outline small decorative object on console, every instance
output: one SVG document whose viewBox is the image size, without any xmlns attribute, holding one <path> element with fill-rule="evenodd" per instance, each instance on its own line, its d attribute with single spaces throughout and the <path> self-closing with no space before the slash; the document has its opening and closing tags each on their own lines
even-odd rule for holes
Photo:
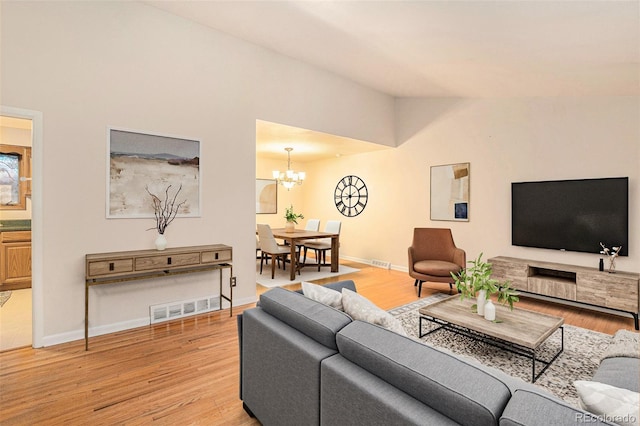
<svg viewBox="0 0 640 426">
<path fill-rule="evenodd" d="M 599 246 L 603 247 L 599 254 L 603 254 L 609 257 L 609 264 L 608 273 L 615 273 L 615 260 L 618 256 L 623 246 L 615 246 L 610 249 L 605 246 L 601 241 Z"/>
<path fill-rule="evenodd" d="M 155 228 L 150 228 L 147 230 L 156 229 L 159 235 L 156 239 L 156 248 L 159 250 L 164 250 L 167 243 L 164 234 L 167 227 L 175 218 L 181 206 L 186 203 L 186 199 L 180 203 L 176 203 L 178 195 L 182 189 L 182 185 L 181 184 L 171 200 L 169 192 L 172 185 L 168 185 L 165 191 L 165 197 L 163 201 L 157 196 L 149 191 L 149 187 L 145 187 L 152 199 L 156 224 Z"/>
</svg>

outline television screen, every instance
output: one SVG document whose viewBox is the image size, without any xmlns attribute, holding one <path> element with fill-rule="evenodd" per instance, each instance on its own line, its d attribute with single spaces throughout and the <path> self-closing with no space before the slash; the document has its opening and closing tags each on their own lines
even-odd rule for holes
<svg viewBox="0 0 640 426">
<path fill-rule="evenodd" d="M 612 178 L 512 183 L 512 245 L 593 253 L 600 253 L 600 241 L 608 248 L 622 245 L 621 256 L 628 256 L 628 177 Z"/>
</svg>

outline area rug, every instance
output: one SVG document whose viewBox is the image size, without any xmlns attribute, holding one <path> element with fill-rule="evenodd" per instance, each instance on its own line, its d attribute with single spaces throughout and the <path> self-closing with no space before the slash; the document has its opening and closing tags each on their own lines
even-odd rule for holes
<svg viewBox="0 0 640 426">
<path fill-rule="evenodd" d="M 300 275 L 296 274 L 296 278 L 292 281 L 290 278 L 290 264 L 285 271 L 276 267 L 275 274 L 275 278 L 271 280 L 271 265 L 264 265 L 262 276 L 260 273 L 260 264 L 258 260 L 256 268 L 256 282 L 262 286 L 270 288 L 299 283 L 303 281 L 311 281 L 353 273 L 360 270 L 339 264 L 339 271 L 334 273 L 330 272 L 330 267 L 322 267 L 319 273 L 316 266 L 310 264 L 302 268 Z"/>
<path fill-rule="evenodd" d="M 2 291 L 4 292 L 0 292 L 0 307 L 1 307 L 8 301 L 12 294 L 12 292 L 10 291 Z"/>
<path fill-rule="evenodd" d="M 564 325 L 564 351 L 537 380 L 535 384 L 565 401 L 575 407 L 579 407 L 577 394 L 573 382 L 577 380 L 591 380 L 599 364 L 602 355 L 612 340 L 612 336 L 573 326 Z M 419 308 L 450 296 L 446 294 L 437 294 L 388 311 L 400 320 L 409 336 L 433 347 L 444 348 L 454 353 L 474 359 L 482 364 L 496 368 L 512 376 L 518 377 L 529 383 L 531 377 L 531 363 L 528 358 L 497 348 L 485 343 L 453 333 L 447 330 L 439 330 L 418 340 L 419 326 Z M 549 359 L 558 348 L 560 343 L 559 330 L 543 344 L 540 353 L 541 359 Z M 424 322 L 423 330 L 435 327 L 435 324 Z"/>
</svg>

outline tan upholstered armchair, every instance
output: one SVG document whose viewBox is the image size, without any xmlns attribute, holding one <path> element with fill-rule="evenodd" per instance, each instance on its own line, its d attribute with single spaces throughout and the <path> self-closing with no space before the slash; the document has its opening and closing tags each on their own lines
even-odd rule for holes
<svg viewBox="0 0 640 426">
<path fill-rule="evenodd" d="M 409 275 L 416 280 L 413 286 L 418 286 L 418 297 L 420 297 L 423 282 L 440 282 L 449 283 L 450 289 L 452 289 L 453 280 L 450 274 L 451 272 L 458 273 L 466 266 L 466 255 L 465 251 L 456 247 L 450 229 L 436 228 L 415 228 L 412 245 L 408 249 L 408 263 Z"/>
</svg>

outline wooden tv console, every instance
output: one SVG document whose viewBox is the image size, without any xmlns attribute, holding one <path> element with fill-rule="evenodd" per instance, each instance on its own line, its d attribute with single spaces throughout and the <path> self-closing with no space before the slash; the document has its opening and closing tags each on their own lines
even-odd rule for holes
<svg viewBox="0 0 640 426">
<path fill-rule="evenodd" d="M 514 288 L 520 291 L 579 303 L 629 313 L 633 316 L 636 330 L 639 330 L 640 294 L 640 274 L 618 271 L 611 273 L 594 268 L 508 257 L 498 256 L 488 260 L 493 266 L 492 278 L 502 281 L 509 281 Z"/>
</svg>

